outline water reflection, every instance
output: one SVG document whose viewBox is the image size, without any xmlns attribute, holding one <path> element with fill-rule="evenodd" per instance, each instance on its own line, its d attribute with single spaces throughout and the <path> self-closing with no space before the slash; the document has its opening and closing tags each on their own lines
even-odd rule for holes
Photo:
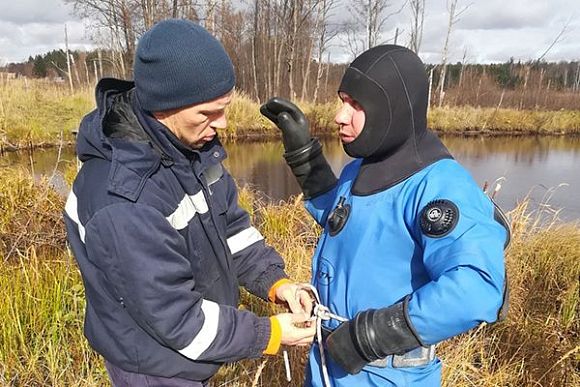
<svg viewBox="0 0 580 387">
<path fill-rule="evenodd" d="M 64 173 L 69 165 L 76 163 L 74 147 L 70 146 L 60 149 L 55 148 L 43 149 L 37 149 L 30 151 L 26 151 L 6 153 L 0 157 L 0 168 L 7 168 L 17 166 L 24 168 L 33 174 L 38 179 L 42 176 L 46 176 L 50 178 L 51 184 L 61 193 L 66 194 L 68 190 L 64 177 Z"/>
<path fill-rule="evenodd" d="M 551 197 L 550 202 L 553 208 L 563 208 L 560 217 L 565 220 L 580 219 L 580 175 L 577 170 L 580 166 L 580 137 L 463 137 L 449 136 L 442 139 L 457 160 L 467 167 L 480 185 L 503 177 L 502 187 L 497 196 L 498 201 L 505 209 L 511 209 L 521 200 L 528 195 L 536 206 L 545 201 L 547 197 Z M 231 173 L 242 185 L 247 184 L 264 193 L 266 197 L 276 201 L 300 193 L 299 188 L 282 158 L 283 149 L 280 142 L 226 143 L 226 147 L 229 156 L 225 163 Z M 57 149 L 37 150 L 32 155 L 25 152 L 8 154 L 0 158 L 0 167 L 9 167 L 17 164 L 34 171 L 36 176 L 53 174 L 57 158 Z M 344 152 L 338 139 L 325 139 L 324 144 L 324 151 L 334 171 L 338 174 L 342 168 L 350 159 Z M 66 191 L 62 173 L 69 164 L 74 162 L 74 149 L 64 149 L 57 167 L 53 182 L 62 192 Z"/>
<path fill-rule="evenodd" d="M 285 199 L 292 195 L 299 194 L 300 190 L 282 156 L 284 152 L 282 144 L 278 142 L 267 142 L 263 143 L 232 143 L 224 145 L 229 155 L 224 164 L 241 185 L 249 185 L 263 192 L 265 196 L 273 200 Z M 339 141 L 324 140 L 324 152 L 334 172 L 338 175 L 344 165 L 351 159 L 343 151 Z"/>
<path fill-rule="evenodd" d="M 457 160 L 469 170 L 478 184 L 483 187 L 485 183 L 491 184 L 501 178 L 501 189 L 495 197 L 502 207 L 509 210 L 515 207 L 519 201 L 528 196 L 535 208 L 548 202 L 553 210 L 562 209 L 560 217 L 565 220 L 580 219 L 580 175 L 576 169 L 580 166 L 580 137 L 468 137 L 444 136 L 443 141 Z M 267 143 L 235 143 L 226 145 L 230 157 L 226 163 L 233 175 L 243 184 L 249 184 L 257 188 L 276 201 L 301 192 L 282 159 L 283 148 L 279 142 Z M 338 174 L 342 168 L 350 159 L 344 152 L 338 139 L 326 139 L 324 143 L 324 151 L 334 171 Z"/>
<path fill-rule="evenodd" d="M 580 219 L 580 175 L 577 170 L 580 165 L 580 137 L 519 137 L 471 138 L 443 137 L 444 141 L 459 162 L 468 168 L 478 183 L 491 182 L 503 177 L 502 188 L 497 196 L 499 204 L 506 209 L 511 209 L 527 196 L 535 208 L 541 207 L 547 210 L 561 210 L 561 218 L 565 220 Z"/>
</svg>

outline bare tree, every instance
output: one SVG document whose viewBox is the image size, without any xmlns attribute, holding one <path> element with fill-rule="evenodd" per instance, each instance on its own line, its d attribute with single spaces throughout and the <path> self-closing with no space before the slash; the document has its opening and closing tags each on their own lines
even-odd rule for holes
<svg viewBox="0 0 580 387">
<path fill-rule="evenodd" d="M 580 61 L 577 66 L 576 71 L 575 80 L 573 86 L 573 91 L 575 92 L 580 91 Z"/>
<path fill-rule="evenodd" d="M 216 18 L 217 4 L 217 0 L 205 0 L 205 12 L 204 25 L 207 30 L 211 33 L 216 33 Z"/>
<path fill-rule="evenodd" d="M 566 23 L 563 26 L 555 38 L 542 54 L 536 60 L 536 62 L 540 62 L 551 50 L 556 44 L 560 42 L 568 28 L 572 20 L 571 16 Z"/>
<path fill-rule="evenodd" d="M 439 107 L 441 107 L 443 102 L 444 94 L 445 81 L 447 70 L 447 66 L 449 47 L 450 38 L 453 26 L 460 20 L 459 17 L 468 9 L 471 4 L 469 4 L 461 9 L 462 10 L 457 11 L 457 7 L 459 0 L 447 0 L 447 7 L 449 16 L 448 21 L 448 27 L 445 40 L 442 56 L 442 60 L 440 77 L 439 84 Z"/>
<path fill-rule="evenodd" d="M 89 29 L 98 46 L 97 55 L 91 58 L 95 78 L 110 75 L 124 77 L 130 76 L 136 42 L 145 31 L 158 21 L 171 17 L 185 18 L 200 22 L 221 41 L 232 59 L 236 73 L 237 88 L 246 92 L 253 98 L 259 101 L 273 95 L 307 98 L 313 95 L 316 100 L 321 99 L 322 86 L 336 81 L 339 71 L 333 72 L 336 67 L 326 64 L 329 42 L 338 31 L 329 22 L 330 11 L 338 0 L 218 0 L 63 0 L 74 5 L 76 13 L 93 21 Z"/>
<path fill-rule="evenodd" d="M 409 5 L 411 9 L 412 19 L 410 37 L 409 48 L 416 53 L 419 52 L 423 37 L 423 31 L 425 11 L 425 0 L 409 0 Z"/>
<path fill-rule="evenodd" d="M 140 0 L 140 4 L 142 11 L 143 19 L 145 30 L 149 29 L 154 25 L 156 7 L 155 6 L 156 0 Z"/>
<path fill-rule="evenodd" d="M 328 0 L 319 0 L 315 1 L 311 0 L 309 6 L 312 15 L 308 15 L 309 24 L 310 28 L 306 29 L 301 39 L 307 44 L 305 62 L 305 68 L 302 74 L 303 78 L 302 85 L 301 100 L 305 100 L 307 92 L 309 91 L 308 82 L 311 78 L 310 73 L 313 62 L 313 52 L 315 48 L 318 53 L 317 78 L 317 82 L 321 76 L 318 74 L 322 69 L 320 61 L 325 50 L 329 39 L 328 22 L 328 14 L 333 7 L 334 1 Z"/>
<path fill-rule="evenodd" d="M 291 99 L 296 99 L 295 82 L 295 75 L 298 56 L 299 42 L 299 31 L 303 34 L 306 32 L 302 29 L 306 24 L 310 17 L 318 2 L 318 0 L 292 0 L 290 3 L 289 13 L 290 17 L 287 19 L 289 23 L 287 27 L 286 52 L 286 60 L 288 80 L 289 95 Z"/>
<path fill-rule="evenodd" d="M 328 20 L 330 16 L 330 12 L 335 8 L 335 0 L 323 0 L 318 4 L 317 15 L 317 24 L 316 22 L 318 36 L 317 47 L 317 66 L 315 86 L 312 99 L 313 103 L 316 103 L 318 99 L 318 95 L 324 70 L 323 60 L 323 56 L 327 48 L 329 41 L 337 35 L 337 30 L 331 31 L 329 28 Z"/>
<path fill-rule="evenodd" d="M 463 58 L 462 58 L 460 71 L 459 80 L 458 85 L 459 83 L 459 87 L 461 87 L 463 83 L 464 74 L 465 66 L 467 59 L 467 49 L 465 49 L 463 54 Z"/>
<path fill-rule="evenodd" d="M 68 44 L 68 37 L 67 26 L 66 23 L 64 27 L 65 37 L 65 45 L 67 64 L 67 73 L 69 81 L 70 91 L 73 92 L 73 86 L 71 70 L 70 55 Z"/>
<path fill-rule="evenodd" d="M 381 34 L 388 19 L 401 12 L 406 4 L 405 1 L 400 8 L 390 13 L 385 12 L 394 5 L 391 0 L 352 0 L 347 7 L 352 16 L 351 22 L 345 24 L 344 34 L 346 34 L 347 44 L 350 51 L 355 56 L 362 51 L 375 46 L 383 42 Z"/>
<path fill-rule="evenodd" d="M 173 0 L 172 11 L 172 16 L 173 18 L 177 18 L 178 14 L 178 0 Z"/>
<path fill-rule="evenodd" d="M 136 33 L 135 28 L 135 15 L 134 15 L 136 4 L 128 2 L 130 0 L 63 0 L 73 5 L 76 13 L 93 21 L 96 32 L 94 37 L 103 44 L 108 45 L 110 50 L 118 53 L 118 61 L 114 64 L 122 69 L 126 68 L 125 62 L 131 67 L 133 57 L 134 53 Z M 127 76 L 126 71 L 123 71 L 122 76 Z"/>
<path fill-rule="evenodd" d="M 254 30 L 252 36 L 252 70 L 254 90 L 255 97 L 260 103 L 260 97 L 258 87 L 257 71 L 257 67 L 258 57 L 257 59 L 258 51 L 258 42 L 259 36 L 257 35 L 261 32 L 259 30 L 260 8 L 260 0 L 254 0 Z"/>
</svg>

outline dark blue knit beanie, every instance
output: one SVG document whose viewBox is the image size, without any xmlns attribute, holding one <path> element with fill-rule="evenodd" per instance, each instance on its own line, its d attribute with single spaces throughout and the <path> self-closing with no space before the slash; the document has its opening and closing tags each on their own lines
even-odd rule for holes
<svg viewBox="0 0 580 387">
<path fill-rule="evenodd" d="M 221 96 L 233 89 L 235 82 L 235 76 L 232 62 L 220 42 L 201 26 L 188 20 L 170 19 L 159 22 L 142 36 L 137 47 L 134 65 L 134 78 L 137 96 L 143 109 L 150 112 L 156 112 L 183 107 L 211 100 Z"/>
</svg>

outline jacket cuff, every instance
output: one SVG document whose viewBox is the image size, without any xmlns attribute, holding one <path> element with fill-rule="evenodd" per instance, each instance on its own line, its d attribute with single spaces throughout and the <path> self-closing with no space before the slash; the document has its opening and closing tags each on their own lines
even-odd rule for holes
<svg viewBox="0 0 580 387">
<path fill-rule="evenodd" d="M 282 334 L 281 330 L 281 326 L 278 320 L 275 316 L 271 316 L 269 320 L 270 320 L 270 324 L 271 328 L 270 333 L 270 337 L 266 349 L 262 352 L 266 355 L 273 355 L 277 354 L 280 348 L 281 344 L 281 338 Z"/>
<path fill-rule="evenodd" d="M 269 292 L 275 283 L 284 278 L 288 278 L 282 266 L 276 265 L 271 265 L 260 275 L 255 283 L 253 294 L 265 300 L 269 299 Z"/>
<path fill-rule="evenodd" d="M 269 292 L 268 293 L 268 300 L 273 303 L 277 302 L 276 297 L 276 293 L 279 287 L 284 284 L 293 282 L 288 278 L 282 278 L 274 283 L 270 288 Z"/>
</svg>

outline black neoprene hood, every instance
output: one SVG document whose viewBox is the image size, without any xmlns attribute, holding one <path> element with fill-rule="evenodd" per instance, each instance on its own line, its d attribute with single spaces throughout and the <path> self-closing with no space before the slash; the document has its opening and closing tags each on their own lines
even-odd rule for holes
<svg viewBox="0 0 580 387">
<path fill-rule="evenodd" d="M 418 56 L 409 49 L 395 45 L 381 45 L 368 50 L 355 59 L 347 69 L 344 75 L 338 91 L 346 93 L 360 104 L 365 112 L 365 125 L 360 135 L 352 142 L 344 146 L 345 152 L 352 157 L 363 158 L 384 158 L 395 152 L 408 140 L 417 136 L 426 129 L 426 122 L 428 83 L 425 68 Z"/>
</svg>

